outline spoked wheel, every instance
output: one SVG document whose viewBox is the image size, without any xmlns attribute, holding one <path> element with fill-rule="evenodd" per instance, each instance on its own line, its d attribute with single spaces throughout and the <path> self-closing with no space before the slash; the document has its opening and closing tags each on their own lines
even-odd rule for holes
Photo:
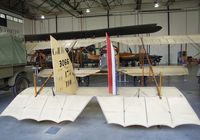
<svg viewBox="0 0 200 140">
<path fill-rule="evenodd" d="M 81 86 L 85 86 L 83 85 L 88 86 L 89 86 L 89 76 L 85 76 L 87 77 L 79 77 L 78 82 L 80 87 Z"/>
<path fill-rule="evenodd" d="M 15 84 L 12 88 L 13 94 L 16 96 L 17 95 L 25 89 L 29 87 L 29 82 L 27 78 L 22 76 L 18 76 L 15 81 Z"/>
</svg>

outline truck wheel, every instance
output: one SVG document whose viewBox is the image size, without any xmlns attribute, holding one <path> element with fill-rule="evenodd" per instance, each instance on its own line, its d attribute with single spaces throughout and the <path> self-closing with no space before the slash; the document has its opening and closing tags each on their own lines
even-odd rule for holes
<svg viewBox="0 0 200 140">
<path fill-rule="evenodd" d="M 12 91 L 15 96 L 17 95 L 25 89 L 29 87 L 29 83 L 28 79 L 22 76 L 17 76 L 16 80 L 15 81 L 15 85 L 12 87 Z"/>
<path fill-rule="evenodd" d="M 198 77 L 198 84 L 200 84 L 200 77 Z"/>
</svg>

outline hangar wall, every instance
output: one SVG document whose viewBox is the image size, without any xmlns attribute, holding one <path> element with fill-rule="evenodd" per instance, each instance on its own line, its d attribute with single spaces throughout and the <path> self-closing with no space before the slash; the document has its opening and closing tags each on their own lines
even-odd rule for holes
<svg viewBox="0 0 200 140">
<path fill-rule="evenodd" d="M 133 25 L 142 24 L 153 23 L 157 23 L 163 27 L 163 28 L 160 32 L 153 34 L 156 35 L 160 35 L 167 34 L 167 13 L 142 13 L 144 14 L 132 15 L 120 15 L 110 16 L 109 21 L 110 19 L 110 27 L 115 27 Z M 72 17 L 68 17 L 60 16 L 62 17 L 58 17 L 57 24 L 58 32 L 76 31 L 83 30 L 87 30 L 98 29 L 107 28 L 107 18 L 106 16 L 96 17 L 78 18 Z M 199 31 L 199 15 L 200 11 L 185 11 L 181 12 L 171 12 L 170 15 L 171 34 L 177 34 L 175 35 L 181 34 L 185 34 L 198 33 Z M 30 24 L 36 27 L 31 27 L 36 29 L 32 30 L 28 29 L 30 30 L 25 30 L 25 34 L 38 34 L 51 33 L 56 32 L 56 19 L 54 18 L 50 18 L 42 20 L 37 20 L 33 21 L 28 19 L 24 21 L 25 23 L 25 28 L 29 28 Z"/>
<path fill-rule="evenodd" d="M 16 22 L 12 20 L 11 22 L 11 20 L 7 20 L 7 28 L 12 30 L 16 30 L 20 33 L 24 33 L 24 28 L 22 27 L 24 27 L 23 23 Z M 11 12 L 0 9 L 0 13 L 7 14 L 5 15 L 10 15 L 10 16 L 18 18 L 23 19 L 23 17 L 19 15 L 15 14 Z"/>
</svg>

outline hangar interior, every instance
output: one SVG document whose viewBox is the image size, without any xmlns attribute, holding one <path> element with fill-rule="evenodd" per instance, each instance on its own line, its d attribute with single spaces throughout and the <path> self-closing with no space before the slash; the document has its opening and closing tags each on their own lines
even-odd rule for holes
<svg viewBox="0 0 200 140">
<path fill-rule="evenodd" d="M 200 139 L 200 120 L 200 32 L 200 0 L 194 0 L 0 0 L 0 7 L 0 124 L 0 139 L 102 139 L 102 135 L 106 139 L 156 139 L 161 140 L 174 139 L 193 140 Z M 61 115 L 56 119 L 56 113 Z M 70 95 L 72 90 L 74 95 Z"/>
</svg>

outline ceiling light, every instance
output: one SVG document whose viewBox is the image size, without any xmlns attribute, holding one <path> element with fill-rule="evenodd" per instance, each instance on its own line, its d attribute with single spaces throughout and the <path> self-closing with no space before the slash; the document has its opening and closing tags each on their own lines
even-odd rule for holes
<svg viewBox="0 0 200 140">
<path fill-rule="evenodd" d="M 155 8 L 158 8 L 159 7 L 159 3 L 157 1 L 154 5 Z"/>
<path fill-rule="evenodd" d="M 43 15 L 41 15 L 41 19 L 45 19 L 45 16 Z"/>
<path fill-rule="evenodd" d="M 90 9 L 86 9 L 86 13 L 90 13 Z"/>
</svg>

